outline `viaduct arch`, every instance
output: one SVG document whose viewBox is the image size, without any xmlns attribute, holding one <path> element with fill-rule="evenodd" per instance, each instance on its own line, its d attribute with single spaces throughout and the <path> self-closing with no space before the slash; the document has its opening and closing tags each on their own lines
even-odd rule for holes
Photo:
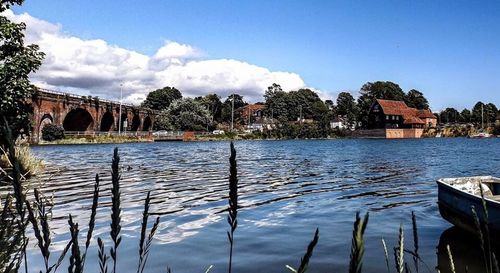
<svg viewBox="0 0 500 273">
<path fill-rule="evenodd" d="M 31 101 L 33 112 L 32 136 L 34 141 L 38 141 L 41 137 L 41 130 L 46 124 L 51 123 L 61 126 L 68 132 L 76 131 L 89 133 L 98 132 L 111 132 L 118 131 L 120 110 L 120 102 L 100 99 L 98 97 L 82 96 L 43 89 L 38 89 L 38 91 Z M 153 110 L 136 106 L 129 104 L 122 104 L 122 129 L 123 130 L 135 132 L 149 132 L 151 131 L 158 112 Z M 126 123 L 126 128 L 123 127 Z"/>
</svg>

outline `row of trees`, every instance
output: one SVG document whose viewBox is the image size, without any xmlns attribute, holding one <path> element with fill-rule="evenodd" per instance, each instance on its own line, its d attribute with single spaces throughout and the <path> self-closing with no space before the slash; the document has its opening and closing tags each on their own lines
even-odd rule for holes
<svg viewBox="0 0 500 273">
<path fill-rule="evenodd" d="M 174 87 L 165 87 L 149 93 L 142 106 L 161 111 L 155 124 L 157 130 L 192 130 L 196 131 L 211 130 L 221 123 L 227 123 L 231 122 L 232 100 L 234 100 L 234 109 L 240 108 L 248 104 L 243 100 L 243 96 L 236 94 L 230 96 L 222 103 L 221 97 L 216 94 L 210 94 L 194 98 L 185 98 L 179 90 Z M 240 121 L 239 113 L 235 111 L 234 117 L 236 122 Z"/>
<path fill-rule="evenodd" d="M 365 83 L 360 90 L 360 96 L 357 100 L 348 92 L 341 92 L 336 101 L 329 100 L 323 101 L 315 91 L 306 88 L 287 92 L 282 89 L 280 85 L 275 83 L 268 87 L 264 95 L 264 102 L 259 103 L 264 105 L 264 117 L 269 121 L 280 124 L 287 124 L 291 122 L 308 120 L 318 124 L 319 128 L 326 129 L 329 125 L 330 121 L 337 116 L 342 116 L 347 123 L 354 125 L 358 121 L 362 126 L 366 124 L 369 109 L 376 99 L 404 100 L 409 106 L 421 109 L 428 109 L 428 102 L 422 92 L 413 89 L 405 93 L 396 83 L 379 81 Z M 232 100 L 234 99 L 234 110 L 247 105 L 242 96 L 237 94 L 231 95 L 223 101 L 217 94 L 210 94 L 192 99 L 183 97 L 181 92 L 173 87 L 166 87 L 149 93 L 142 106 L 161 111 L 157 123 L 157 129 L 174 130 L 210 130 L 219 124 L 230 123 L 231 119 Z M 234 111 L 234 119 L 237 124 L 245 123 L 239 116 L 240 112 Z"/>
<path fill-rule="evenodd" d="M 439 113 L 439 119 L 441 123 L 471 123 L 480 124 L 482 123 L 486 126 L 491 126 L 500 116 L 500 112 L 496 105 L 492 103 L 477 102 L 472 108 L 471 110 L 467 109 L 463 109 L 460 113 L 457 109 L 451 107 L 447 108 Z"/>
</svg>

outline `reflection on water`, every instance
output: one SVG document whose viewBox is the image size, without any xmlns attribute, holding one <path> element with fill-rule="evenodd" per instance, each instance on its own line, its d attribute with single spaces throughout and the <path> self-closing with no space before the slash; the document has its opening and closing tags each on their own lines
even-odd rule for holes
<svg viewBox="0 0 500 273">
<path fill-rule="evenodd" d="M 403 223 L 407 230 L 411 229 L 410 211 L 415 211 L 418 218 L 422 256 L 430 264 L 436 264 L 435 249 L 441 232 L 449 226 L 439 215 L 436 204 L 437 193 L 434 181 L 440 177 L 487 174 L 499 176 L 500 162 L 497 152 L 500 144 L 499 140 L 431 139 L 425 140 L 341 140 L 319 141 L 243 141 L 235 143 L 238 154 L 240 206 L 239 227 L 235 235 L 236 240 L 234 267 L 237 272 L 273 271 L 282 273 L 286 264 L 295 265 L 299 260 L 316 227 L 320 227 L 320 240 L 311 263 L 311 272 L 338 270 L 346 271 L 353 218 L 356 211 L 372 211 L 366 235 L 365 272 L 378 272 L 386 268 L 378 261 L 384 257 L 380 241 L 384 237 L 389 247 L 396 244 L 399 223 Z M 225 271 L 227 260 L 226 213 L 228 189 L 227 185 L 229 142 L 181 143 L 164 143 L 124 144 L 118 145 L 122 159 L 122 184 L 123 231 L 122 256 L 136 257 L 142 209 L 147 191 L 152 191 L 151 213 L 161 216 L 161 222 L 151 254 L 150 265 L 152 271 L 163 270 L 167 263 L 178 272 L 201 271 L 213 263 L 219 271 Z M 80 224 L 82 234 L 86 232 L 85 224 L 90 215 L 94 175 L 98 173 L 102 180 L 95 235 L 108 239 L 110 204 L 110 164 L 113 145 L 35 146 L 34 152 L 45 159 L 49 166 L 46 174 L 40 178 L 43 192 L 46 196 L 53 196 L 54 204 L 51 226 L 56 247 L 60 250 L 68 239 L 67 217 L 70 212 Z M 135 259 L 125 259 L 120 265 L 124 269 L 136 264 Z M 92 260 L 95 247 L 89 255 Z M 31 251 L 34 260 L 37 252 Z"/>
<path fill-rule="evenodd" d="M 444 231 L 441 235 L 437 249 L 438 265 L 440 272 L 445 273 L 451 273 L 451 270 L 446 246 L 449 245 L 452 253 L 457 273 L 466 272 L 487 272 L 486 269 L 483 254 L 480 245 L 480 239 L 475 235 L 460 229 L 455 226 Z M 500 247 L 494 243 L 492 249 L 494 253 L 499 253 Z"/>
</svg>

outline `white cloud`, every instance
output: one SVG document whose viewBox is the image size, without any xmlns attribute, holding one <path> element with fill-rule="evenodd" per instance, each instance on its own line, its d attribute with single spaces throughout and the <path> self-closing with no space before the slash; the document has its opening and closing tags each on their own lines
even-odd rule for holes
<svg viewBox="0 0 500 273">
<path fill-rule="evenodd" d="M 242 95 L 248 100 L 253 102 L 262 100 L 262 96 L 267 87 L 273 83 L 279 83 L 284 90 L 291 90 L 305 87 L 305 83 L 298 74 L 287 72 L 279 72 L 271 71 L 266 68 L 232 59 L 203 60 L 204 53 L 191 45 L 168 41 L 151 56 L 110 44 L 100 39 L 86 40 L 64 33 L 61 26 L 35 18 L 26 13 L 17 15 L 7 10 L 4 14 L 10 19 L 16 22 L 25 22 L 27 26 L 26 39 L 28 43 L 36 43 L 47 54 L 40 70 L 32 76 L 32 81 L 45 88 L 96 95 L 110 99 L 115 99 L 119 98 L 121 83 L 125 100 L 134 103 L 138 103 L 152 90 L 166 86 L 174 86 L 183 92 L 184 96 L 197 96 L 214 92 L 224 97 L 234 92 Z M 326 97 L 322 92 L 318 92 L 322 97 Z"/>
</svg>

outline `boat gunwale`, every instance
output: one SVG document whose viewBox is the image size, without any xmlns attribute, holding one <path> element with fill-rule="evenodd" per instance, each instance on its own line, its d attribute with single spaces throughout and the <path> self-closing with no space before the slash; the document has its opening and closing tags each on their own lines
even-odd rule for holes
<svg viewBox="0 0 500 273">
<path fill-rule="evenodd" d="M 497 180 L 493 182 L 488 182 L 491 183 L 499 183 L 500 185 L 500 179 L 496 177 L 490 176 L 473 176 L 471 177 L 467 177 L 445 178 L 441 178 L 436 181 L 438 185 L 438 186 L 441 185 L 450 190 L 461 193 L 462 194 L 467 196 L 467 197 L 481 201 L 483 197 L 468 192 L 455 187 L 446 182 L 445 183 L 445 179 L 470 179 L 472 178 L 481 179 L 479 178 Z M 484 200 L 500 206 L 500 200 L 489 199 L 487 196 L 484 196 Z M 438 188 L 438 194 L 439 192 L 439 187 Z"/>
</svg>

